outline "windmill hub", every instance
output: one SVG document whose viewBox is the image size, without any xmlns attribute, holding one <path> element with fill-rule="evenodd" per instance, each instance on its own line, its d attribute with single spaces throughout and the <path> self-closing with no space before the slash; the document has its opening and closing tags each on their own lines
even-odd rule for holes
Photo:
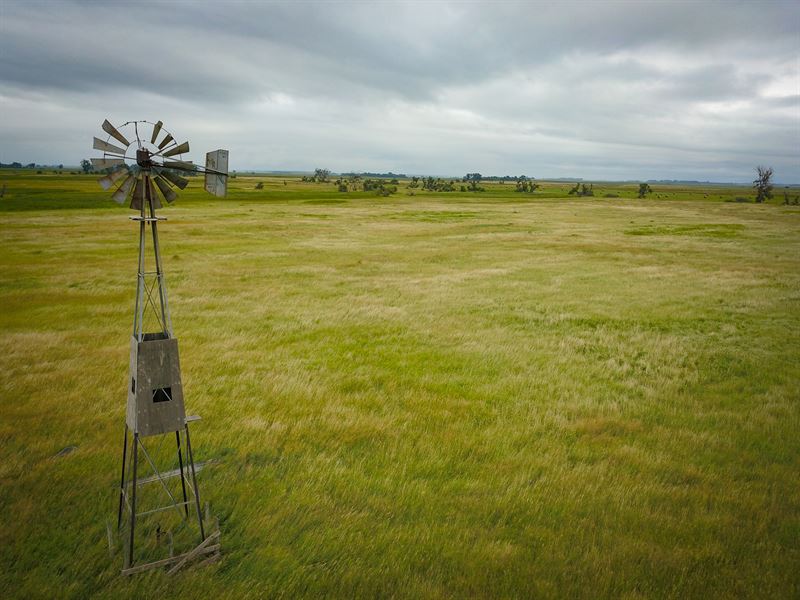
<svg viewBox="0 0 800 600">
<path fill-rule="evenodd" d="M 136 160 L 138 165 L 143 169 L 150 169 L 155 165 L 151 159 L 151 154 L 149 150 L 142 148 L 144 149 L 137 149 L 136 154 Z"/>
</svg>

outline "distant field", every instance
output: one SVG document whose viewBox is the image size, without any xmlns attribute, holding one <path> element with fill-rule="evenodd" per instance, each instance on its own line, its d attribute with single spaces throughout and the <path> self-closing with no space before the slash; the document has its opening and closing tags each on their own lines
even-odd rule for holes
<svg viewBox="0 0 800 600">
<path fill-rule="evenodd" d="M 567 197 L 568 184 L 545 183 L 535 194 L 515 194 L 512 184 L 484 184 L 485 193 L 409 193 L 405 182 L 388 198 L 280 177 L 236 177 L 226 200 L 210 199 L 193 180 L 160 229 L 175 331 L 179 340 L 188 412 L 203 415 L 191 438 L 199 460 L 219 459 L 199 474 L 200 490 L 220 517 L 224 558 L 220 564 L 169 578 L 161 571 L 125 580 L 117 575 L 123 559 L 107 554 L 105 521 L 115 516 L 136 263 L 136 228 L 90 176 L 0 172 L 0 307 L 0 589 L 14 597 L 200 597 L 629 597 L 799 597 L 800 585 L 800 208 L 781 206 L 782 189 L 768 206 L 733 201 L 753 194 L 747 188 L 657 186 L 648 200 L 636 200 L 636 186 L 596 185 L 594 198 Z"/>
</svg>

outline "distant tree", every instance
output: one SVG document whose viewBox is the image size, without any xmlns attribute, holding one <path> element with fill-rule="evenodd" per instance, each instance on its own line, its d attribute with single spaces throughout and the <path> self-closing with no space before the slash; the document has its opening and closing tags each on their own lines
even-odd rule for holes
<svg viewBox="0 0 800 600">
<path fill-rule="evenodd" d="M 456 192 L 456 182 L 453 180 L 447 181 L 440 178 L 426 177 L 428 178 L 422 178 L 421 183 L 421 187 L 423 190 L 443 192 Z M 473 190 L 471 185 L 469 190 L 476 191 L 484 191 L 480 188 Z M 466 191 L 465 186 L 461 186 L 462 191 Z"/>
<path fill-rule="evenodd" d="M 576 183 L 574 187 L 569 190 L 569 195 L 576 195 L 580 197 L 589 196 L 594 196 L 593 187 L 593 183 L 588 186 L 584 183 Z"/>
<path fill-rule="evenodd" d="M 88 173 L 92 170 L 93 166 L 90 160 L 86 159 L 82 159 L 80 165 L 84 173 Z"/>
<path fill-rule="evenodd" d="M 783 205 L 800 205 L 800 195 L 795 195 L 793 199 L 789 196 L 788 192 L 784 191 L 784 198 Z"/>
<path fill-rule="evenodd" d="M 263 182 L 258 182 L 255 187 L 256 190 L 260 190 L 263 189 L 264 185 Z"/>
<path fill-rule="evenodd" d="M 520 175 L 520 176 L 516 178 L 516 183 L 515 192 L 526 193 L 532 193 L 540 186 L 531 179 L 524 175 Z"/>
<path fill-rule="evenodd" d="M 315 174 L 314 176 L 317 182 L 323 183 L 328 182 L 330 175 L 330 170 L 317 168 L 315 170 Z"/>
<path fill-rule="evenodd" d="M 389 185 L 385 183 L 385 180 L 379 179 L 374 180 L 368 178 L 363 180 L 363 191 L 372 191 L 381 196 L 388 196 L 397 192 L 397 186 L 393 185 Z"/>
<path fill-rule="evenodd" d="M 773 197 L 772 191 L 773 187 L 771 180 L 773 173 L 772 167 L 767 167 L 759 166 L 756 168 L 757 172 L 757 177 L 753 182 L 753 186 L 756 191 L 756 202 L 761 203 Z"/>
<path fill-rule="evenodd" d="M 336 185 L 339 192 L 349 192 L 348 183 L 343 177 L 339 177 L 334 183 L 335 187 Z"/>
<path fill-rule="evenodd" d="M 479 185 L 483 177 L 481 174 L 476 172 L 477 173 L 467 173 L 462 179 L 463 182 L 469 182 L 468 190 L 473 192 L 484 191 L 484 188 L 480 187 Z M 449 189 L 444 191 L 450 191 Z"/>
<path fill-rule="evenodd" d="M 359 185 L 363 190 L 363 183 L 362 179 L 360 175 L 351 175 L 348 180 L 348 186 L 351 191 L 358 191 Z"/>
<path fill-rule="evenodd" d="M 650 186 L 646 183 L 640 183 L 638 191 L 638 198 L 642 199 L 645 198 L 647 194 L 651 194 L 653 191 Z"/>
</svg>

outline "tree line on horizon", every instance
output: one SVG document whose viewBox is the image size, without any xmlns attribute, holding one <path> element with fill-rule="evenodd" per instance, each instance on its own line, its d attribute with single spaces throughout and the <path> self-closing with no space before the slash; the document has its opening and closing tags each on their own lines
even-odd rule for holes
<svg viewBox="0 0 800 600">
<path fill-rule="evenodd" d="M 486 190 L 479 184 L 483 181 L 498 181 L 502 185 L 509 181 L 515 182 L 515 192 L 526 193 L 534 193 L 540 186 L 533 177 L 523 175 L 515 176 L 494 176 L 486 177 L 478 172 L 465 174 L 458 185 L 457 180 L 430 176 L 425 177 L 411 176 L 407 189 L 437 192 L 482 192 Z M 402 174 L 396 175 L 390 172 L 386 177 L 382 176 L 364 178 L 359 174 L 353 173 L 343 174 L 333 182 L 337 186 L 338 192 L 363 191 L 373 191 L 382 196 L 387 196 L 396 193 L 400 178 L 406 178 Z M 774 186 L 772 182 L 774 171 L 772 167 L 756 166 L 757 177 L 753 182 L 753 188 L 756 194 L 755 203 L 763 203 L 772 198 Z M 594 183 L 578 182 L 568 191 L 568 195 L 579 197 L 594 197 Z M 328 183 L 332 172 L 328 169 L 316 168 L 313 176 L 303 176 L 301 180 L 307 182 Z M 655 192 L 648 182 L 640 182 L 637 192 L 637 198 L 644 199 Z M 787 192 L 784 192 L 784 204 L 798 204 L 797 198 L 792 201 Z M 393 175 L 390 181 L 386 181 L 389 175 Z M 605 197 L 617 197 L 610 193 Z"/>
<path fill-rule="evenodd" d="M 502 185 L 509 181 L 515 184 L 515 192 L 524 193 L 534 193 L 540 186 L 533 178 L 525 175 L 513 176 L 484 176 L 478 172 L 465 174 L 460 180 L 429 176 L 411 176 L 407 189 L 437 192 L 482 192 L 486 189 L 479 184 L 485 181 L 498 182 Z M 396 193 L 400 179 L 410 179 L 404 174 L 390 173 L 343 173 L 334 182 L 339 192 L 362 191 L 371 191 L 383 196 L 387 196 Z M 752 183 L 756 203 L 763 203 L 774 198 L 773 168 L 760 165 L 755 168 L 757 176 Z M 303 175 L 300 181 L 314 183 L 331 183 L 332 172 L 328 169 L 317 168 L 312 176 Z M 567 193 L 579 197 L 594 197 L 593 183 L 577 182 Z M 52 168 L 63 169 L 65 165 L 37 165 L 33 163 L 23 164 L 19 162 L 0 163 L 0 168 L 17 169 Z M 637 197 L 642 199 L 652 194 L 653 190 L 648 181 L 639 184 Z M 785 190 L 783 204 L 800 205 L 800 196 L 791 197 Z M 87 174 L 95 171 L 91 162 L 84 158 L 80 164 L 82 171 Z"/>
</svg>

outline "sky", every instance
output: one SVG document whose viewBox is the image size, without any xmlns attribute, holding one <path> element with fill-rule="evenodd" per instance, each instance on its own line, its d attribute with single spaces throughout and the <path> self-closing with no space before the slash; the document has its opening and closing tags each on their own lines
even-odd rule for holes
<svg viewBox="0 0 800 600">
<path fill-rule="evenodd" d="M 74 165 L 94 155 L 92 140 L 105 118 L 116 124 L 132 120 L 162 121 L 177 138 L 190 140 L 193 159 L 201 163 L 206 150 L 229 149 L 231 170 L 363 171 L 460 176 L 468 172 L 609 180 L 681 179 L 733 182 L 752 182 L 755 165 L 773 166 L 776 182 L 800 182 L 800 2 L 765 1 L 685 2 L 273 2 L 115 2 L 0 0 L 0 162 Z"/>
</svg>

